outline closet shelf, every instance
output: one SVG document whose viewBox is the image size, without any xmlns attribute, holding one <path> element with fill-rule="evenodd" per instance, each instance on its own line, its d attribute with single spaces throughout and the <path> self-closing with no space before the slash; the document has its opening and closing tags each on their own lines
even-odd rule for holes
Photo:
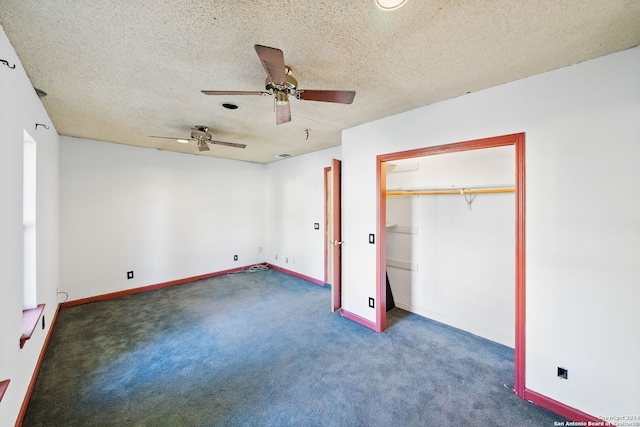
<svg viewBox="0 0 640 427">
<path fill-rule="evenodd" d="M 470 188 L 448 189 L 401 190 L 387 190 L 386 195 L 389 196 L 401 196 L 424 195 L 443 195 L 450 194 L 454 195 L 467 194 L 479 194 L 502 193 L 515 193 L 515 187 L 495 187 L 493 188 Z"/>
</svg>

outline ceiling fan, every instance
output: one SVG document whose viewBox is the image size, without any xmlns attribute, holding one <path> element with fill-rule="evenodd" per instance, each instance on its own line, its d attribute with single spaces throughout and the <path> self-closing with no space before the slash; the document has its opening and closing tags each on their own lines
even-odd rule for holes
<svg viewBox="0 0 640 427">
<path fill-rule="evenodd" d="M 276 119 L 277 125 L 292 121 L 289 100 L 290 95 L 301 100 L 305 100 L 348 104 L 352 103 L 355 96 L 355 91 L 326 90 L 310 90 L 297 88 L 298 82 L 292 75 L 291 67 L 285 65 L 283 52 L 279 49 L 255 44 L 254 47 L 267 74 L 265 82 L 265 91 L 225 91 L 201 90 L 205 95 L 275 95 Z"/>
<path fill-rule="evenodd" d="M 172 137 L 156 136 L 149 136 L 152 138 L 171 139 L 183 143 L 196 142 L 199 151 L 209 151 L 210 149 L 207 143 L 243 149 L 246 148 L 246 144 L 235 143 L 215 140 L 212 139 L 212 136 L 207 126 L 197 125 L 191 128 L 190 139 L 185 139 Z"/>
</svg>

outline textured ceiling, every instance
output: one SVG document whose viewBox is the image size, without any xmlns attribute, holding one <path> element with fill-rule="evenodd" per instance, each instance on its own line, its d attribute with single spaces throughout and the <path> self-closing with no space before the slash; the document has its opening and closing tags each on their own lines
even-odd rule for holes
<svg viewBox="0 0 640 427">
<path fill-rule="evenodd" d="M 204 155 L 267 163 L 280 153 L 296 155 L 341 145 L 341 130 L 401 112 L 640 45 L 640 0 L 543 0 L 539 1 L 487 0 L 409 0 L 405 6 L 391 13 L 375 9 L 372 0 L 236 0 L 232 1 L 156 0 L 152 2 L 115 0 L 0 0 L 0 21 L 33 84 L 49 94 L 42 100 L 59 134 L 159 149 L 199 154 L 195 145 L 148 137 L 154 135 L 188 138 L 192 125 L 209 125 L 214 139 L 247 144 L 246 150 L 215 145 Z M 281 49 L 302 89 L 356 90 L 353 105 L 291 100 L 292 122 L 276 126 L 272 96 L 205 96 L 200 90 L 264 91 L 265 72 L 254 49 L 256 43 Z M 222 108 L 221 102 L 234 102 L 241 107 L 233 111 Z"/>
</svg>

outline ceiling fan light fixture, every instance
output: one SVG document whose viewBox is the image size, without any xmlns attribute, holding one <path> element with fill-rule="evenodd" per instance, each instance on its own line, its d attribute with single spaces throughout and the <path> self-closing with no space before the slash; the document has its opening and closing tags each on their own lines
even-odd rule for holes
<svg viewBox="0 0 640 427">
<path fill-rule="evenodd" d="M 276 105 L 287 105 L 289 102 L 287 93 L 283 91 L 277 91 L 276 94 Z"/>
<path fill-rule="evenodd" d="M 407 1 L 408 0 L 374 0 L 375 6 L 384 11 L 388 11 L 397 9 L 404 5 Z"/>
<path fill-rule="evenodd" d="M 207 144 L 206 140 L 202 139 L 198 139 L 197 142 L 199 151 L 208 151 L 210 150 L 208 145 Z"/>
</svg>

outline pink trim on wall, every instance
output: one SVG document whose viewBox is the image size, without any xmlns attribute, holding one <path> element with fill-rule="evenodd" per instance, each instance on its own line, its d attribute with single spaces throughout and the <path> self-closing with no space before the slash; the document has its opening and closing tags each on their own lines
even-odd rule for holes
<svg viewBox="0 0 640 427">
<path fill-rule="evenodd" d="M 316 279 L 291 270 L 286 269 L 279 266 L 267 263 L 268 266 L 273 269 L 280 272 L 299 278 L 321 286 L 325 286 L 325 282 L 321 280 Z"/>
<path fill-rule="evenodd" d="M 57 308 L 54 312 L 53 316 L 49 324 L 49 329 L 46 336 L 37 361 L 28 387 L 15 424 L 15 427 L 20 427 L 22 424 L 35 384 L 39 372 L 52 334 L 59 310 L 60 310 L 61 306 L 59 303 Z"/>
<path fill-rule="evenodd" d="M 325 196 L 324 205 L 324 256 L 324 282 L 329 283 L 328 271 L 329 267 L 328 252 L 328 240 L 327 236 L 329 223 L 328 208 L 327 200 L 329 192 L 328 181 L 327 175 L 331 171 L 331 167 L 324 167 L 324 198 Z"/>
<path fill-rule="evenodd" d="M 377 326 L 375 322 L 372 322 L 353 313 L 347 311 L 341 308 L 340 313 L 343 317 L 344 317 L 362 325 L 377 332 Z"/>
<path fill-rule="evenodd" d="M 99 301 L 108 300 L 124 296 L 156 290 L 171 286 L 189 283 L 199 280 L 210 278 L 240 271 L 252 267 L 250 266 L 243 266 L 245 267 L 240 267 L 216 272 L 195 276 L 185 278 L 146 286 L 124 290 L 107 294 L 103 294 L 71 301 L 65 302 L 62 306 L 63 309 L 92 302 Z"/>
<path fill-rule="evenodd" d="M 524 397 L 525 383 L 525 355 L 526 341 L 525 337 L 526 311 L 526 295 L 525 242 L 526 219 L 525 210 L 526 205 L 525 188 L 525 147 L 524 134 L 516 134 L 514 143 L 516 160 L 516 181 L 515 185 L 516 195 L 516 251 L 515 256 L 516 266 L 515 315 L 515 340 L 514 363 L 515 368 L 514 383 L 514 389 L 517 396 Z"/>
<path fill-rule="evenodd" d="M 386 296 L 386 262 L 381 262 L 386 259 L 386 182 L 386 164 L 379 155 L 377 159 L 376 178 L 378 199 L 377 220 L 377 239 L 376 252 L 377 256 L 376 281 L 376 298 L 377 302 L 376 307 L 376 319 L 374 331 L 379 332 L 386 330 L 386 309 L 387 305 Z"/>
<path fill-rule="evenodd" d="M 565 418 L 575 422 L 596 423 L 596 424 L 604 421 L 586 413 L 543 395 L 528 389 L 524 389 L 524 399 L 528 400 L 535 404 L 551 411 Z M 609 426 L 616 427 L 612 424 L 605 424 Z"/>
<path fill-rule="evenodd" d="M 342 164 L 340 160 L 336 159 L 332 159 L 331 164 L 332 186 L 332 212 L 330 213 L 332 217 L 332 235 L 330 240 L 333 240 L 334 249 L 332 252 L 333 276 L 331 279 L 332 291 L 332 298 L 331 305 L 333 313 L 342 307 L 342 241 L 341 208 L 342 204 L 341 187 L 341 174 Z"/>
</svg>

